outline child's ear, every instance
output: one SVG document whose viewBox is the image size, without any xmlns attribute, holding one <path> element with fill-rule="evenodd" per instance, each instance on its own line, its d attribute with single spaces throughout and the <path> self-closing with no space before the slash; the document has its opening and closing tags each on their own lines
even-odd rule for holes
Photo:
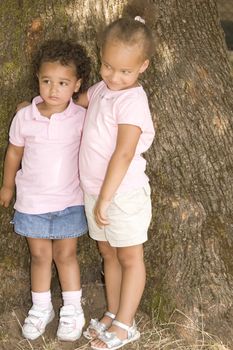
<svg viewBox="0 0 233 350">
<path fill-rule="evenodd" d="M 149 64 L 149 59 L 148 59 L 144 61 L 140 68 L 139 72 L 142 73 L 148 68 Z"/>
<path fill-rule="evenodd" d="M 78 79 L 80 80 L 77 80 L 74 92 L 78 92 L 80 88 L 82 81 L 82 79 Z"/>
</svg>

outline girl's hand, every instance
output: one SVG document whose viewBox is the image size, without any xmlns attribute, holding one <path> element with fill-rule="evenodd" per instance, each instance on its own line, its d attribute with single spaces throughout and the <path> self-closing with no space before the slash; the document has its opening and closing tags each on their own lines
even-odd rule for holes
<svg viewBox="0 0 233 350">
<path fill-rule="evenodd" d="M 11 189 L 4 186 L 0 189 L 0 205 L 1 205 L 7 208 L 9 205 L 14 193 L 14 190 Z"/>
<path fill-rule="evenodd" d="M 107 210 L 111 202 L 100 198 L 98 198 L 97 202 L 94 209 L 94 214 L 95 220 L 98 226 L 101 227 L 106 226 L 104 225 L 109 225 L 109 222 L 107 216 Z"/>
<path fill-rule="evenodd" d="M 19 103 L 16 108 L 16 112 L 17 112 L 21 109 L 25 107 L 26 107 L 31 104 L 31 103 L 27 101 L 22 101 L 24 102 Z"/>
</svg>

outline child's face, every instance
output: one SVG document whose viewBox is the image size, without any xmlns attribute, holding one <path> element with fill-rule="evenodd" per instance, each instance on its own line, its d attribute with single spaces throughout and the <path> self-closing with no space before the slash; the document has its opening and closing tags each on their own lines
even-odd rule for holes
<svg viewBox="0 0 233 350">
<path fill-rule="evenodd" d="M 100 73 L 102 78 L 110 89 L 115 91 L 120 90 L 127 89 L 133 87 L 138 86 L 137 82 L 139 74 L 145 71 L 149 64 L 149 60 L 147 58 L 146 60 L 142 58 L 141 49 L 138 45 L 128 45 L 119 41 L 114 41 L 116 42 L 107 43 L 104 47 L 101 54 L 101 66 Z"/>
<path fill-rule="evenodd" d="M 41 66 L 38 75 L 40 94 L 46 105 L 52 107 L 56 107 L 58 113 L 62 111 L 66 108 L 74 92 L 77 92 L 79 89 L 81 84 L 81 80 L 77 78 L 76 73 L 76 67 L 72 64 L 64 66 L 60 62 L 56 62 L 44 62 Z"/>
</svg>

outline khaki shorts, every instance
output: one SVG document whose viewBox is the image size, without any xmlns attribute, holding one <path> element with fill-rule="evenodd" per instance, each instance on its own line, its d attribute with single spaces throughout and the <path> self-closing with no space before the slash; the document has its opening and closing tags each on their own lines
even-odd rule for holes
<svg viewBox="0 0 233 350">
<path fill-rule="evenodd" d="M 98 227 L 94 219 L 93 210 L 96 202 L 97 196 L 86 194 L 84 195 L 85 203 L 85 210 L 86 212 L 89 230 L 89 234 L 92 239 L 99 241 L 108 241 L 111 246 L 116 247 L 126 247 L 144 243 L 147 239 L 147 233 L 151 218 L 151 207 L 150 188 L 148 184 L 145 187 L 128 192 L 116 194 L 112 200 L 107 212 L 107 214 L 110 224 L 102 228 Z"/>
</svg>

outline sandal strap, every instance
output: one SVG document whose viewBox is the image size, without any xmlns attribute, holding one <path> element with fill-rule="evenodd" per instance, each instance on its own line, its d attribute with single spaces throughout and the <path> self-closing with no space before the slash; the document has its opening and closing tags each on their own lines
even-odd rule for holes
<svg viewBox="0 0 233 350">
<path fill-rule="evenodd" d="M 123 323 L 116 320 L 113 320 L 112 324 L 115 325 L 120 328 L 127 331 L 128 332 L 131 327 Z"/>
<path fill-rule="evenodd" d="M 104 314 L 104 315 L 110 317 L 113 321 L 115 319 L 116 315 L 108 311 L 107 310 Z"/>
<path fill-rule="evenodd" d="M 137 331 L 136 325 L 134 321 L 132 326 L 129 326 L 123 323 L 116 320 L 115 320 L 111 323 L 127 331 L 127 338 L 122 340 L 118 338 L 115 332 L 110 332 L 106 331 L 99 335 L 97 338 L 107 345 L 104 349 L 118 349 L 127 344 L 140 338 L 140 333 L 141 332 Z M 102 347 L 100 348 L 97 346 L 91 345 L 91 348 L 96 350 L 103 349 Z"/>
<path fill-rule="evenodd" d="M 91 318 L 90 323 L 88 328 L 92 329 L 98 332 L 101 332 L 106 330 L 106 325 L 102 323 L 97 319 L 92 319 Z"/>
</svg>

